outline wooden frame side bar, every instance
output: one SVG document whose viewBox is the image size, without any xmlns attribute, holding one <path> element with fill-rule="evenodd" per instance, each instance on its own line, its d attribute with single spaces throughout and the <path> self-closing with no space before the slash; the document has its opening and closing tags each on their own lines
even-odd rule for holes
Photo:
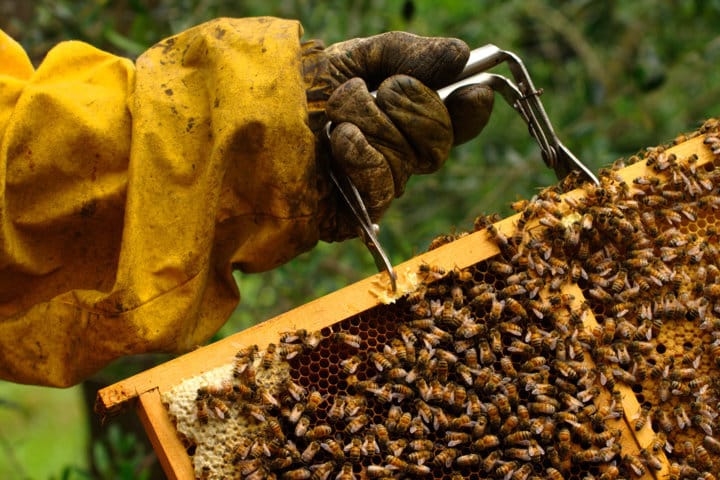
<svg viewBox="0 0 720 480">
<path fill-rule="evenodd" d="M 164 471 L 170 480 L 183 480 L 195 478 L 195 472 L 189 456 L 179 438 L 165 407 L 162 403 L 160 393 L 156 388 L 140 395 L 137 404 L 137 412 Z"/>
</svg>

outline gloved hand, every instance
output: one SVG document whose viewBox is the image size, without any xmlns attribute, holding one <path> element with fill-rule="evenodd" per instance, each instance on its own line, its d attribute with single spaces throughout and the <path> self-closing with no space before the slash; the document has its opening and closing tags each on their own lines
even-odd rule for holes
<svg viewBox="0 0 720 480">
<path fill-rule="evenodd" d="M 469 57 L 469 47 L 459 39 L 422 37 L 402 32 L 391 32 L 367 38 L 350 40 L 325 48 L 316 41 L 305 43 L 303 51 L 303 64 L 311 126 L 321 145 L 320 158 L 334 162 L 335 168 L 348 175 L 360 192 L 373 221 L 377 221 L 393 199 L 400 196 L 410 175 L 431 173 L 440 168 L 447 158 L 451 147 L 475 137 L 486 124 L 492 109 L 493 95 L 491 88 L 480 85 L 472 85 L 453 92 L 444 103 L 433 90 L 451 83 L 461 72 Z M 326 173 L 320 177 L 328 184 L 319 186 L 325 197 L 320 236 L 324 240 L 341 240 L 358 234 L 356 222 L 328 181 Z M 322 139 L 327 120 L 334 122 L 328 145 Z M 377 88 L 377 96 L 374 100 L 369 92 Z M 327 171 L 328 164 L 321 166 L 321 171 Z"/>
</svg>

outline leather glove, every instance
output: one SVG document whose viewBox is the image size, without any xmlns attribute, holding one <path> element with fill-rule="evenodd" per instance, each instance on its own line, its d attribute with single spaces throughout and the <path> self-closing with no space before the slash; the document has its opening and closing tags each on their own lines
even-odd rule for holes
<svg viewBox="0 0 720 480">
<path fill-rule="evenodd" d="M 489 86 L 473 85 L 457 90 L 443 102 L 434 90 L 449 84 L 459 75 L 468 60 L 470 48 L 459 39 L 422 37 L 403 32 L 391 32 L 367 38 L 354 39 L 325 48 L 315 40 L 303 45 L 303 65 L 311 127 L 318 137 L 320 163 L 334 161 L 334 167 L 349 176 L 361 194 L 372 220 L 377 222 L 394 198 L 401 196 L 410 175 L 431 173 L 439 169 L 448 157 L 451 147 L 475 137 L 487 123 L 492 109 L 493 93 Z M 341 240 L 358 234 L 356 221 L 330 183 L 326 163 L 321 168 L 319 188 L 324 197 L 320 236 L 325 241 Z M 334 122 L 329 142 L 323 141 L 327 120 Z M 374 98 L 368 92 L 376 89 L 378 97 Z"/>
</svg>

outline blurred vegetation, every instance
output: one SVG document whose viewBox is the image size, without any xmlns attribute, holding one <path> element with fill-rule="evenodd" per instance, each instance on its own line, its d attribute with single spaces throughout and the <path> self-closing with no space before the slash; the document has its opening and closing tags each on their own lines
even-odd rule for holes
<svg viewBox="0 0 720 480">
<path fill-rule="evenodd" d="M 561 140 L 594 171 L 645 146 L 669 142 L 679 133 L 694 129 L 704 119 L 720 113 L 720 0 L 633 1 L 551 0 L 422 1 L 418 0 L 164 0 L 144 1 L 71 0 L 7 1 L 0 3 L 0 27 L 23 44 L 34 62 L 39 62 L 50 47 L 61 40 L 78 39 L 133 58 L 157 40 L 217 16 L 271 15 L 302 20 L 307 38 L 322 38 L 326 43 L 398 29 L 424 35 L 457 36 L 474 48 L 490 42 L 518 54 L 525 62 L 536 86 L 544 89 L 543 102 Z M 509 203 L 555 181 L 552 172 L 547 170 L 521 119 L 498 97 L 490 124 L 479 138 L 455 149 L 446 166 L 436 175 L 412 178 L 404 197 L 395 202 L 382 223 L 381 240 L 395 263 L 408 259 L 425 248 L 436 234 L 471 229 L 473 218 L 480 213 L 510 214 Z M 320 246 L 277 270 L 263 274 L 237 276 L 244 300 L 217 337 L 230 334 L 374 273 L 373 261 L 358 241 Z M 0 429 L 0 474 L 5 478 L 49 478 L 79 478 L 141 478 L 148 461 L 147 451 L 138 451 L 127 434 L 106 427 L 102 446 L 90 446 L 92 462 L 67 457 L 66 463 L 39 470 L 21 463 L 15 441 L 20 433 L 13 428 Z M 121 363 L 102 377 L 107 384 L 142 367 Z M 84 438 L 86 425 L 78 420 L 76 428 L 62 431 L 63 436 L 74 435 Z M 0 399 L 11 399 L 8 387 L 0 385 Z M 40 428 L 34 435 L 58 435 Z M 498 73 L 510 73 L 498 66 Z M 10 408 L 10 414 L 23 415 Z"/>
</svg>

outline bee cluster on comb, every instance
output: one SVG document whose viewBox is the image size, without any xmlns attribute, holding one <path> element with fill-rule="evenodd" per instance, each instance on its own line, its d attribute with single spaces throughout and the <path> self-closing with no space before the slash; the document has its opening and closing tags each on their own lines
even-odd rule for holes
<svg viewBox="0 0 720 480">
<path fill-rule="evenodd" d="M 291 331 L 263 350 L 253 346 L 241 349 L 230 365 L 182 383 L 162 396 L 193 457 L 197 478 L 296 479 L 410 478 L 414 476 L 450 479 L 618 479 L 665 475 L 673 479 L 715 478 L 720 470 L 720 442 L 717 405 L 720 400 L 720 252 L 716 227 L 720 196 L 720 160 L 701 162 L 692 153 L 683 159 L 659 146 L 632 160 L 648 165 L 647 173 L 628 179 L 621 176 L 621 164 L 601 172 L 601 186 L 565 184 L 544 190 L 531 200 L 514 204 L 519 212 L 514 232 L 504 233 L 489 216 L 475 221 L 497 245 L 500 253 L 469 268 L 449 270 L 423 264 L 418 289 L 391 305 L 380 305 L 317 332 Z M 712 155 L 720 155 L 720 123 L 712 119 L 690 137 L 700 136 Z M 638 411 L 626 411 L 628 395 L 637 399 Z"/>
</svg>

